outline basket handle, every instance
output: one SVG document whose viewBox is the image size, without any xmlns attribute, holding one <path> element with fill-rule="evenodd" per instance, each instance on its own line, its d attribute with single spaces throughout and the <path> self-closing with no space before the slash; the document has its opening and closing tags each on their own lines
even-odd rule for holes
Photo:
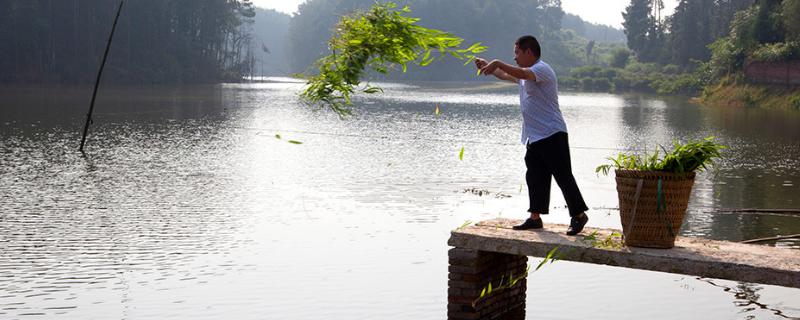
<svg viewBox="0 0 800 320">
<path fill-rule="evenodd" d="M 657 184 L 657 204 L 656 211 L 659 216 L 667 229 L 671 237 L 675 237 L 675 233 L 674 233 L 671 221 L 668 220 L 665 215 L 666 207 L 665 197 L 663 193 L 662 180 L 660 177 Z"/>
<path fill-rule="evenodd" d="M 632 210 L 632 214 L 629 225 L 627 234 L 623 234 L 623 241 L 624 241 L 633 229 L 633 224 L 635 220 L 636 213 L 641 192 L 643 185 L 643 180 L 641 177 L 639 180 L 638 178 L 636 190 L 634 198 L 634 205 Z"/>
</svg>

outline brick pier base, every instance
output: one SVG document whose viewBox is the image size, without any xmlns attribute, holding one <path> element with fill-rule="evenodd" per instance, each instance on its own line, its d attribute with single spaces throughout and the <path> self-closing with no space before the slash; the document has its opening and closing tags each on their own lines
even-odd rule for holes
<svg viewBox="0 0 800 320">
<path fill-rule="evenodd" d="M 498 288 L 502 277 L 506 282 L 510 274 L 517 278 L 524 273 L 527 267 L 527 257 L 515 255 L 459 248 L 449 249 L 448 312 L 448 320 L 502 319 L 523 320 L 525 315 L 526 279 L 521 279 L 511 288 L 492 292 L 473 307 L 473 302 L 480 297 L 481 292 L 491 281 L 493 288 Z"/>
</svg>

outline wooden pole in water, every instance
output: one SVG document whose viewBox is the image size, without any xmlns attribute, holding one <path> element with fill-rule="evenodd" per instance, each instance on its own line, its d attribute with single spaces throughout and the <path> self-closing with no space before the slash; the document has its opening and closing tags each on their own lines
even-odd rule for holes
<svg viewBox="0 0 800 320">
<path fill-rule="evenodd" d="M 92 122 L 92 114 L 100 81 L 110 48 L 117 23 L 119 17 L 125 0 L 121 0 L 114 20 L 105 51 L 103 57 L 96 80 L 91 101 L 89 110 L 87 114 L 87 117 L 83 132 L 82 138 L 79 150 L 82 152 L 84 147 L 90 123 Z"/>
</svg>

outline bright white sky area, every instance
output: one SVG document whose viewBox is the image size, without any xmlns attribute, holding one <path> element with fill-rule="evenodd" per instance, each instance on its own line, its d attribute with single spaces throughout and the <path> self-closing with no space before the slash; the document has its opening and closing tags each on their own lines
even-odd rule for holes
<svg viewBox="0 0 800 320">
<path fill-rule="evenodd" d="M 562 7 L 565 12 L 577 15 L 589 22 L 610 25 L 618 28 L 622 28 L 622 17 L 621 13 L 630 2 L 630 0 L 562 0 Z M 255 5 L 264 8 L 272 9 L 289 14 L 293 14 L 301 3 L 305 2 L 305 0 L 252 0 Z M 664 0 L 665 8 L 662 13 L 665 17 L 673 12 L 678 0 Z"/>
</svg>

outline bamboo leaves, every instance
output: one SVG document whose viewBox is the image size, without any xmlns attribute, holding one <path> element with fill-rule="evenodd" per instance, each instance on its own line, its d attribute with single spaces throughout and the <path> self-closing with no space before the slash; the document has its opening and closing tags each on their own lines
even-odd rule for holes
<svg viewBox="0 0 800 320">
<path fill-rule="evenodd" d="M 432 55 L 437 50 L 440 58 L 448 54 L 469 63 L 477 54 L 486 50 L 479 42 L 461 50 L 462 39 L 446 32 L 422 27 L 416 24 L 420 20 L 405 15 L 411 12 L 407 6 L 400 9 L 392 3 L 374 5 L 370 10 L 343 17 L 338 24 L 334 35 L 328 43 L 332 53 L 318 60 L 319 74 L 311 78 L 301 96 L 304 101 L 319 108 L 328 108 L 342 116 L 350 114 L 351 96 L 359 91 L 367 94 L 381 92 L 380 88 L 373 86 L 361 87 L 361 79 L 367 68 L 384 74 L 398 66 L 406 73 L 409 64 L 413 63 L 423 67 L 438 59 Z"/>
<path fill-rule="evenodd" d="M 521 280 L 525 279 L 529 275 L 531 268 L 529 264 L 524 272 L 516 277 L 512 270 L 507 277 L 502 275 L 496 287 L 493 286 L 493 281 L 490 280 L 488 284 L 482 289 L 478 298 L 472 301 L 472 307 L 475 308 L 480 301 L 488 298 L 492 293 L 496 293 L 514 287 Z M 555 247 L 549 251 L 545 257 L 539 264 L 534 271 L 538 270 L 548 262 L 552 263 L 559 260 L 558 247 Z"/>
<path fill-rule="evenodd" d="M 534 271 L 538 271 L 541 267 L 545 265 L 546 262 L 550 261 L 550 264 L 554 262 L 559 259 L 555 256 L 555 255 L 559 247 L 555 247 L 549 251 L 545 257 L 537 266 Z"/>
</svg>

